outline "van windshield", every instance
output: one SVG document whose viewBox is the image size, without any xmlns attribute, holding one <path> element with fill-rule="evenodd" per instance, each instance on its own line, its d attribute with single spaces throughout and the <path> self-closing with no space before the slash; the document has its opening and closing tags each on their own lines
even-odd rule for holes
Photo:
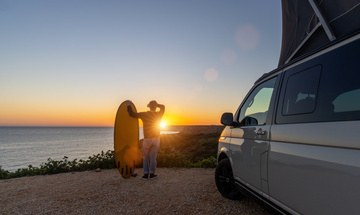
<svg viewBox="0 0 360 215">
<path fill-rule="evenodd" d="M 240 113 L 239 122 L 240 122 L 246 117 L 250 117 L 256 120 L 251 122 L 257 122 L 256 125 L 264 125 L 266 122 L 267 114 L 274 89 L 275 81 L 276 83 L 276 78 L 272 79 L 267 81 L 261 84 L 253 90 L 253 91 L 247 99 L 240 111 Z"/>
</svg>

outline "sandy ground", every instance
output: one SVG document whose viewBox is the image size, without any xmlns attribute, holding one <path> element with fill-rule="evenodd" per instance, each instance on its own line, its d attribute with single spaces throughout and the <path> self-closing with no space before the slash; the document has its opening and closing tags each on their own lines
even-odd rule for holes
<svg viewBox="0 0 360 215">
<path fill-rule="evenodd" d="M 116 214 L 269 214 L 255 203 L 246 198 L 238 201 L 227 200 L 220 195 L 216 188 L 214 180 L 214 169 L 188 168 L 160 168 L 156 171 L 159 176 L 156 180 L 141 181 L 142 169 L 137 169 L 138 176 L 127 179 L 123 179 L 116 169 L 97 172 L 91 171 L 42 176 L 26 177 L 0 181 L 0 214 Z"/>
</svg>

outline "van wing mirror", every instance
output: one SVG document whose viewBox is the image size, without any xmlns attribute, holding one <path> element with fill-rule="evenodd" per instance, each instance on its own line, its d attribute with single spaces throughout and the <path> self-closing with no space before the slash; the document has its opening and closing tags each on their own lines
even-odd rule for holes
<svg viewBox="0 0 360 215">
<path fill-rule="evenodd" d="M 233 126 L 234 124 L 233 118 L 233 114 L 231 113 L 223 113 L 223 114 L 221 118 L 221 124 L 225 125 L 226 126 Z"/>
</svg>

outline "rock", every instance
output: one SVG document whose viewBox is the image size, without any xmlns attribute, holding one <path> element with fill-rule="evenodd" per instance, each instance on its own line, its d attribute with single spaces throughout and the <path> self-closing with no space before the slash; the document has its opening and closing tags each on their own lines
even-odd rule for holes
<svg viewBox="0 0 360 215">
<path fill-rule="evenodd" d="M 101 172 L 101 170 L 102 169 L 99 168 L 95 169 L 95 172 Z"/>
</svg>

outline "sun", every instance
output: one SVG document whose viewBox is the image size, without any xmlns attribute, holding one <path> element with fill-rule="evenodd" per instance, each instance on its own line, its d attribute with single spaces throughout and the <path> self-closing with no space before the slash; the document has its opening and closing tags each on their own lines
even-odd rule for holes
<svg viewBox="0 0 360 215">
<path fill-rule="evenodd" d="M 160 124 L 161 128 L 165 128 L 166 127 L 166 123 L 165 122 L 161 122 Z"/>
</svg>

